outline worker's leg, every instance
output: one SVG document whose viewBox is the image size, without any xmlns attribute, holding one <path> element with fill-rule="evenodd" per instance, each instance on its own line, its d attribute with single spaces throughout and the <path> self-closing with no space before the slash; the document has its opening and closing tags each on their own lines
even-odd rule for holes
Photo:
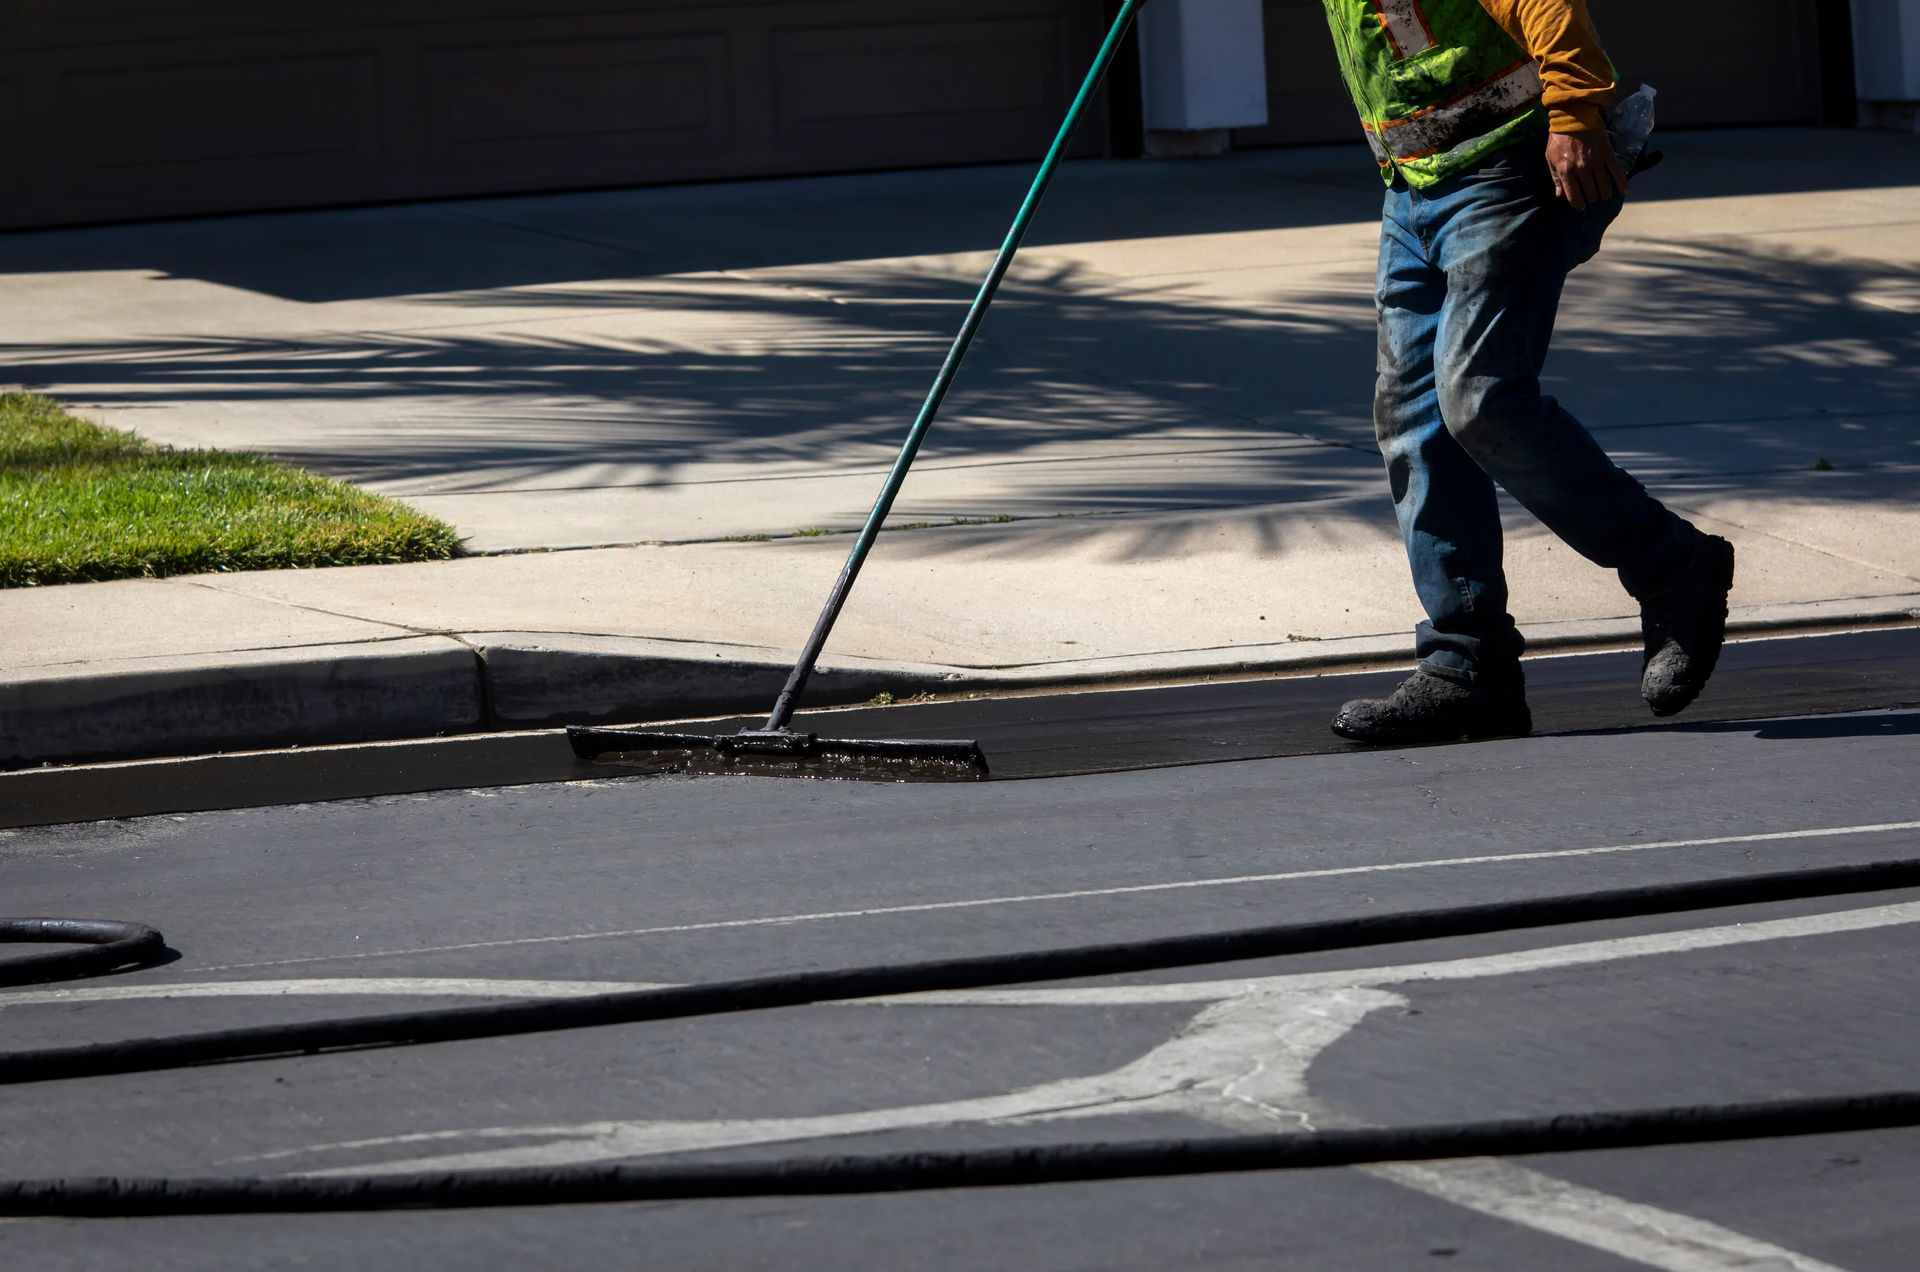
<svg viewBox="0 0 1920 1272">
<path fill-rule="evenodd" d="M 1507 585 L 1502 566 L 1502 530 L 1493 481 L 1448 431 L 1441 407 L 1434 352 L 1448 295 L 1448 278 L 1433 260 L 1420 198 L 1402 189 L 1388 194 L 1377 280 L 1378 349 L 1374 415 L 1376 430 L 1416 590 L 1427 616 L 1417 632 L 1416 653 L 1424 667 L 1443 675 L 1470 680 L 1483 660 L 1511 663 L 1520 653 L 1520 639 L 1507 612 Z"/>
<path fill-rule="evenodd" d="M 1617 570 L 1629 592 L 1642 598 L 1669 586 L 1685 569 L 1701 536 L 1610 460 L 1586 429 L 1539 385 L 1566 274 L 1594 253 L 1618 203 L 1575 212 L 1555 195 L 1544 159 L 1529 142 L 1503 151 L 1495 161 L 1434 188 L 1422 209 L 1434 222 L 1435 260 L 1448 279 L 1437 339 L 1438 400 L 1448 430 L 1477 464 L 1566 543 L 1594 563 Z"/>
<path fill-rule="evenodd" d="M 1417 593 L 1427 614 L 1415 641 L 1422 667 L 1387 698 L 1354 700 L 1343 705 L 1331 726 L 1340 735 L 1368 743 L 1408 743 L 1527 733 L 1531 727 L 1519 665 L 1520 638 L 1507 611 L 1500 522 L 1493 482 L 1449 434 L 1440 409 L 1434 350 L 1447 294 L 1447 278 L 1432 259 L 1432 243 L 1417 200 L 1403 189 L 1389 192 L 1385 208 L 1377 285 L 1378 337 L 1375 425 Z"/>
<path fill-rule="evenodd" d="M 1618 208 L 1617 202 L 1576 212 L 1554 194 L 1543 155 L 1529 144 L 1505 150 L 1498 160 L 1435 188 L 1418 213 L 1433 219 L 1433 259 L 1447 274 L 1447 292 L 1436 339 L 1438 405 L 1449 432 L 1485 471 L 1578 553 L 1617 572 L 1626 590 L 1640 601 L 1645 654 L 1641 691 L 1656 715 L 1670 715 L 1690 705 L 1714 670 L 1723 640 L 1736 557 L 1731 543 L 1702 533 L 1667 509 L 1610 460 L 1592 437 L 1554 398 L 1541 394 L 1540 381 L 1566 273 L 1593 255 Z M 1622 365 L 1617 374 L 1630 377 L 1635 368 Z"/>
</svg>

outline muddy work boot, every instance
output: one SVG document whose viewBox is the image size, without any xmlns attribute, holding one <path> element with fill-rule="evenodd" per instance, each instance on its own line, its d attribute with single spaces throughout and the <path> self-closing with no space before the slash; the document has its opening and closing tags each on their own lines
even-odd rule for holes
<svg viewBox="0 0 1920 1272">
<path fill-rule="evenodd" d="M 1505 669 L 1480 672 L 1472 682 L 1458 681 L 1421 668 L 1385 699 L 1360 699 L 1348 702 L 1339 711 L 1331 727 L 1336 734 L 1355 741 L 1374 744 L 1412 744 L 1527 735 L 1532 729 L 1531 715 L 1525 700 L 1524 677 L 1517 662 Z"/>
<path fill-rule="evenodd" d="M 1676 714 L 1695 701 L 1712 674 L 1724 641 L 1729 597 L 1735 570 L 1735 550 L 1727 540 L 1707 534 L 1701 540 L 1685 573 L 1672 585 L 1640 600 L 1644 648 L 1642 692 L 1654 715 L 1664 717 Z"/>
</svg>

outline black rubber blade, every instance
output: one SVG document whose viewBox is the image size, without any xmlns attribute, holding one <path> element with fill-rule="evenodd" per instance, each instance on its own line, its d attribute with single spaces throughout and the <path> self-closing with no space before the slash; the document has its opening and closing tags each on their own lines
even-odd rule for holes
<svg viewBox="0 0 1920 1272">
<path fill-rule="evenodd" d="M 605 728 L 571 727 L 567 734 L 574 751 L 581 759 L 612 766 L 656 772 L 746 776 L 778 776 L 824 780 L 920 782 L 981 781 L 989 776 L 989 765 L 977 741 L 914 739 L 835 740 L 804 733 L 747 731 L 726 736 Z"/>
</svg>

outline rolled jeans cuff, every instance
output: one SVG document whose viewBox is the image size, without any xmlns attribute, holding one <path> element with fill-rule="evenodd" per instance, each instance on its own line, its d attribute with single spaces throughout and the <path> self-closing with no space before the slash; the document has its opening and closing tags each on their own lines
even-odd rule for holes
<svg viewBox="0 0 1920 1272">
<path fill-rule="evenodd" d="M 1525 648 L 1525 640 L 1517 629 L 1510 627 L 1504 632 L 1487 636 L 1440 632 L 1431 622 L 1421 622 L 1416 629 L 1416 655 L 1422 667 L 1432 673 L 1462 683 L 1472 683 L 1485 667 L 1516 664 Z"/>
</svg>

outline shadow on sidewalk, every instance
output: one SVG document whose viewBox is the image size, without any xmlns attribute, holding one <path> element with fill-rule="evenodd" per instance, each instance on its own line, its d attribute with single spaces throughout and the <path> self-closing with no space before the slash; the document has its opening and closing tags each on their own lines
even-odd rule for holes
<svg viewBox="0 0 1920 1272">
<path fill-rule="evenodd" d="M 435 328 L 268 339 L 233 333 L 237 318 L 213 311 L 229 330 L 193 337 L 14 344 L 14 375 L 93 407 L 284 405 L 250 443 L 306 466 L 399 493 L 582 491 L 712 482 L 746 483 L 882 470 L 891 459 L 977 282 L 971 258 L 878 259 L 991 244 L 1025 174 L 1005 168 L 506 200 L 0 237 L 0 271 L 153 267 L 304 298 L 412 294 Z M 1017 265 L 923 457 L 923 466 L 1022 468 L 938 509 L 940 517 L 1025 517 L 1237 508 L 1264 542 L 1279 543 L 1290 515 L 1260 507 L 1311 500 L 1316 516 L 1380 522 L 1388 514 L 1368 417 L 1374 358 L 1370 263 L 1235 268 L 1230 239 L 1171 259 L 1210 268 L 1132 280 L 1033 255 Z M 1692 495 L 1735 490 L 1757 499 L 1885 500 L 1886 489 L 1840 478 L 1920 461 L 1920 271 L 1857 258 L 1793 253 L 1764 239 L 1665 243 L 1636 238 L 1630 209 L 1598 264 L 1574 276 L 1547 380 L 1629 468 L 1649 481 L 1688 477 Z M 1042 218 L 1036 245 L 1346 222 L 1376 213 L 1378 197 L 1345 148 L 1244 156 L 1222 165 L 1077 164 Z M 1716 194 L 1920 181 L 1920 153 L 1862 133 L 1693 134 L 1639 195 L 1692 189 L 1713 172 Z M 1010 535 L 922 537 L 914 553 L 1013 551 Z M 1200 526 L 1142 527 L 1122 552 L 1172 551 Z M 1748 161 L 1783 140 L 1827 148 L 1786 165 Z M 324 403 L 356 406 L 309 429 L 301 411 Z M 1105 533 L 1093 518 L 1058 523 L 1061 536 Z M 1112 463 L 1056 463 L 1100 443 Z M 1798 480 L 1822 459 L 1841 471 L 1833 481 Z M 431 247 L 463 221 L 459 250 Z M 778 277 L 741 272 L 783 263 Z"/>
<path fill-rule="evenodd" d="M 122 408 L 171 404 L 284 403 L 365 402 L 365 425 L 296 443 L 291 429 L 259 444 L 299 463 L 351 480 L 411 490 L 588 489 L 707 480 L 759 480 L 884 466 L 905 431 L 972 283 L 934 268 L 899 265 L 867 269 L 851 303 L 829 304 L 796 289 L 661 289 L 642 280 L 546 298 L 605 309 L 584 335 L 542 336 L 539 327 L 328 336 L 293 342 L 232 337 L 15 346 L 16 372 L 88 403 Z M 1107 510 L 1157 511 L 1328 495 L 1327 484 L 1365 483 L 1369 519 L 1381 512 L 1367 402 L 1372 376 L 1370 271 L 1356 266 L 1311 291 L 1278 284 L 1229 301 L 1175 283 L 1137 286 L 1072 269 L 1022 270 L 1009 284 L 923 458 L 927 466 L 1026 462 L 1041 447 L 1115 441 L 1132 450 L 1186 453 L 1305 438 L 1324 447 L 1250 449 L 1234 480 L 1211 492 L 1162 460 L 1159 478 L 1133 471 L 1110 488 L 1062 466 L 1060 487 L 1032 472 L 1031 497 L 953 506 L 952 516 Z M 1843 469 L 1919 460 L 1920 323 L 1867 302 L 1896 283 L 1920 289 L 1920 271 L 1693 246 L 1682 252 L 1628 240 L 1609 248 L 1607 276 L 1577 281 L 1567 307 L 1585 317 L 1560 337 L 1548 381 L 1646 479 L 1682 475 L 1739 489 L 1742 474 L 1804 472 L 1821 457 Z M 524 296 L 485 292 L 457 299 L 475 307 L 517 303 Z"/>
</svg>

